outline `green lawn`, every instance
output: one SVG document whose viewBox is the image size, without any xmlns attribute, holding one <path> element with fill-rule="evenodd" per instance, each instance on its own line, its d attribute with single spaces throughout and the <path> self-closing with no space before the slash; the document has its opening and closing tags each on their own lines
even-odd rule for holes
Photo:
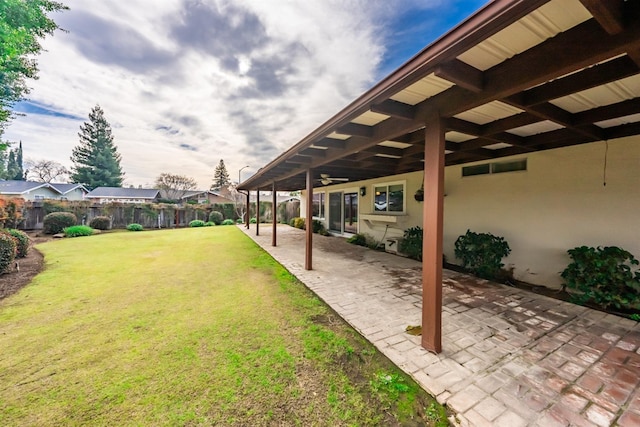
<svg viewBox="0 0 640 427">
<path fill-rule="evenodd" d="M 45 254 L 46 268 L 22 291 L 0 303 L 0 425 L 344 425 L 422 425 L 444 419 L 442 409 L 294 278 L 234 226 L 131 233 L 122 232 L 53 241 L 37 246 Z"/>
</svg>

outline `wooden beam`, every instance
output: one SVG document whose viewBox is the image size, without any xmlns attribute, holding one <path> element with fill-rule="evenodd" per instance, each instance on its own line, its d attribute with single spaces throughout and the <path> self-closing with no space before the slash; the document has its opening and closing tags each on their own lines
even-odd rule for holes
<svg viewBox="0 0 640 427">
<path fill-rule="evenodd" d="M 305 270 L 312 270 L 312 249 L 313 229 L 312 225 L 313 217 L 313 171 L 310 167 L 306 172 L 306 206 L 305 225 L 306 223 L 305 232 Z"/>
<path fill-rule="evenodd" d="M 626 55 L 594 66 L 568 76 L 553 80 L 550 82 L 525 91 L 521 93 L 521 104 L 527 106 L 535 105 L 605 84 L 637 74 L 639 70 L 638 65 Z"/>
<path fill-rule="evenodd" d="M 272 246 L 277 246 L 277 201 L 276 182 L 274 181 L 272 185 Z"/>
<path fill-rule="evenodd" d="M 425 133 L 424 180 L 423 227 L 423 246 L 422 269 L 423 294 L 422 313 L 422 346 L 429 351 L 439 354 L 442 350 L 442 266 L 444 175 L 445 127 L 442 119 L 438 116 L 433 116 L 428 120 Z"/>
<path fill-rule="evenodd" d="M 472 92 L 481 92 L 483 88 L 483 75 L 482 71 L 459 60 L 455 59 L 435 68 L 434 74 L 438 77 L 444 79 Z"/>
<path fill-rule="evenodd" d="M 640 97 L 596 108 L 574 114 L 574 124 L 579 125 L 592 124 L 598 122 L 640 113 Z"/>
<path fill-rule="evenodd" d="M 494 121 L 481 126 L 481 133 L 477 136 L 486 136 L 499 133 L 539 122 L 544 120 L 527 112 L 523 112 L 518 114 Z"/>
<path fill-rule="evenodd" d="M 338 148 L 343 149 L 346 145 L 346 144 L 345 140 L 343 140 L 332 138 L 325 138 L 315 141 L 313 145 L 325 147 L 330 148 Z"/>
<path fill-rule="evenodd" d="M 594 17 L 606 32 L 610 34 L 618 34 L 624 29 L 623 14 L 624 0 L 580 0 L 583 5 Z"/>
<path fill-rule="evenodd" d="M 374 112 L 396 118 L 406 120 L 413 120 L 414 116 L 414 110 L 413 106 L 400 102 L 394 100 L 388 99 L 379 104 L 375 104 L 371 106 L 371 111 Z"/>
<path fill-rule="evenodd" d="M 339 127 L 336 131 L 337 133 L 342 134 L 362 137 L 369 138 L 373 135 L 373 127 L 365 125 L 353 123 L 348 123 Z"/>
</svg>

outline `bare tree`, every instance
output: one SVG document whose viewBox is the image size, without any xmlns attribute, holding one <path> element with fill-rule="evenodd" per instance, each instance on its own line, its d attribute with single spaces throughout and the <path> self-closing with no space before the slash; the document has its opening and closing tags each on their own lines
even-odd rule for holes
<svg viewBox="0 0 640 427">
<path fill-rule="evenodd" d="M 236 214 L 240 218 L 244 221 L 245 219 L 245 215 L 247 206 L 246 203 L 246 193 L 241 193 L 237 188 L 237 184 L 230 184 L 228 187 L 230 197 L 231 197 L 234 203 Z"/>
<path fill-rule="evenodd" d="M 49 183 L 55 181 L 65 181 L 69 173 L 68 169 L 61 164 L 55 161 L 42 159 L 44 160 L 26 160 L 26 166 L 27 170 L 25 174 L 27 179 L 39 182 L 45 182 Z"/>
<path fill-rule="evenodd" d="M 165 173 L 161 173 L 159 177 L 156 180 L 155 184 L 156 188 L 164 191 L 164 197 L 174 200 L 179 200 L 189 191 L 195 189 L 197 186 L 197 182 L 192 178 L 180 175 Z"/>
</svg>

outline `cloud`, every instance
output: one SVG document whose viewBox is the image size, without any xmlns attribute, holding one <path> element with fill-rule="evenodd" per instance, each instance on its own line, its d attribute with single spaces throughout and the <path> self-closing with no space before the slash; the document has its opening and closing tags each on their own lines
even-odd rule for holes
<svg viewBox="0 0 640 427">
<path fill-rule="evenodd" d="M 70 168 L 71 149 L 78 144 L 78 127 L 97 103 L 104 109 L 106 119 L 110 122 L 128 185 L 151 184 L 162 171 L 194 177 L 202 188 L 209 188 L 217 162 L 223 158 L 232 177 L 245 165 L 252 166 L 242 172 L 245 178 L 307 135 L 376 82 L 387 67 L 394 67 L 422 48 L 430 34 L 441 34 L 439 17 L 458 15 L 465 2 L 476 4 L 480 0 L 340 0 L 271 2 L 262 0 L 185 0 L 169 2 L 84 0 L 75 2 L 72 9 L 53 17 L 68 33 L 59 32 L 43 41 L 45 52 L 38 56 L 40 79 L 31 82 L 31 99 L 21 107 L 28 115 L 16 118 L 6 131 L 5 138 L 15 141 L 22 140 L 25 157 L 55 160 Z"/>
<path fill-rule="evenodd" d="M 132 26 L 124 25 L 84 11 L 78 11 L 73 14 L 68 14 L 60 20 L 60 25 L 70 29 L 70 40 L 81 53 L 90 60 L 107 65 L 116 65 L 137 73 L 144 73 L 151 69 L 154 69 L 168 65 L 173 60 L 173 53 L 156 47 L 154 43 L 138 32 Z"/>
</svg>

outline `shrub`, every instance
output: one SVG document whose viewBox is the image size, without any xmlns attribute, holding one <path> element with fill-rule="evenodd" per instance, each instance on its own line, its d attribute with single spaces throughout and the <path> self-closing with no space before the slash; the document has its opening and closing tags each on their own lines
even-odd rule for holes
<svg viewBox="0 0 640 427">
<path fill-rule="evenodd" d="M 75 215 L 69 212 L 53 212 L 45 216 L 43 220 L 43 232 L 46 234 L 57 234 L 63 232 L 64 228 L 70 227 L 77 224 L 77 219 Z"/>
<path fill-rule="evenodd" d="M 15 238 L 17 247 L 16 248 L 16 258 L 23 258 L 27 256 L 29 249 L 29 245 L 30 241 L 28 235 L 20 230 L 14 229 L 6 229 L 5 231 L 9 234 Z"/>
<path fill-rule="evenodd" d="M 358 233 L 354 235 L 347 239 L 347 242 L 353 244 L 361 246 L 367 246 L 367 240 L 365 235 L 360 233 Z"/>
<path fill-rule="evenodd" d="M 222 223 L 222 225 L 235 225 L 235 222 L 231 219 L 225 219 Z"/>
<path fill-rule="evenodd" d="M 194 220 L 189 223 L 189 227 L 203 227 L 205 226 L 205 222 L 201 220 Z"/>
<path fill-rule="evenodd" d="M 133 223 L 126 226 L 127 230 L 132 231 L 143 231 L 143 226 L 139 224 L 135 223 Z"/>
<path fill-rule="evenodd" d="M 421 261 L 422 260 L 423 240 L 423 230 L 421 227 L 417 226 L 405 230 L 403 237 L 399 245 L 399 250 L 410 258 Z"/>
<path fill-rule="evenodd" d="M 325 235 L 325 236 L 329 234 L 325 228 L 324 223 L 321 221 L 317 220 L 313 220 L 312 223 L 312 229 L 313 233 L 316 233 L 321 235 Z"/>
<path fill-rule="evenodd" d="M 94 231 L 91 227 L 84 225 L 77 225 L 68 227 L 63 230 L 66 237 L 72 238 L 73 237 L 77 237 L 88 236 L 92 235 Z"/>
<path fill-rule="evenodd" d="M 208 221 L 204 223 L 204 226 L 207 227 L 213 226 L 217 225 L 215 223 L 211 221 Z"/>
<path fill-rule="evenodd" d="M 455 243 L 455 248 L 454 252 L 456 257 L 462 260 L 462 265 L 473 273 L 479 277 L 489 279 L 495 278 L 503 266 L 501 260 L 511 252 L 510 247 L 503 237 L 494 236 L 490 233 L 477 233 L 467 230 L 466 234 L 458 237 Z"/>
<path fill-rule="evenodd" d="M 94 229 L 103 230 L 109 230 L 111 227 L 111 218 L 107 216 L 96 216 L 90 221 L 89 226 Z"/>
<path fill-rule="evenodd" d="M 256 217 L 252 217 L 251 219 L 250 217 L 250 224 L 256 224 L 257 222 Z"/>
<path fill-rule="evenodd" d="M 220 212 L 216 211 L 212 211 L 209 215 L 209 221 L 212 222 L 216 225 L 221 225 L 221 224 L 224 219 L 223 214 Z"/>
<path fill-rule="evenodd" d="M 290 220 L 289 224 L 293 227 L 300 229 L 305 229 L 305 219 L 300 217 L 295 217 Z"/>
<path fill-rule="evenodd" d="M 242 224 L 243 222 L 244 221 L 240 218 L 239 217 L 236 221 L 237 224 Z"/>
<path fill-rule="evenodd" d="M 572 290 L 571 295 L 574 302 L 581 304 L 588 302 L 594 302 L 605 308 L 612 306 L 621 309 L 637 308 L 640 303 L 640 272 L 637 267 L 639 263 L 631 253 L 618 247 L 593 247 L 581 246 L 567 251 L 573 262 L 560 274 L 565 280 L 565 287 Z"/>
<path fill-rule="evenodd" d="M 16 239 L 12 236 L 7 233 L 0 233 L 0 272 L 4 272 L 8 271 L 14 260 L 16 255 Z"/>
</svg>

